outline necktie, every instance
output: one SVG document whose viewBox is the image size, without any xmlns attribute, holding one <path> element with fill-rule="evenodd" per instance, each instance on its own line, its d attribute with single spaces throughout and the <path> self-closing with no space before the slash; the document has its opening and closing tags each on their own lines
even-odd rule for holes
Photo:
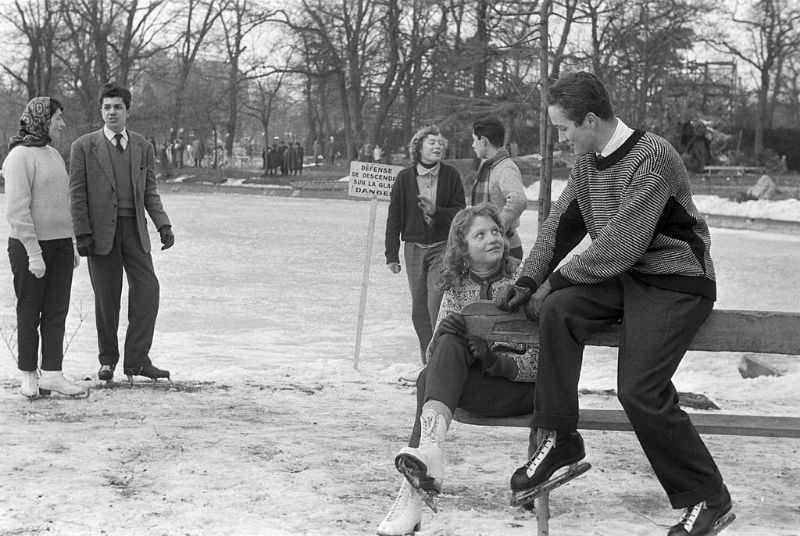
<svg viewBox="0 0 800 536">
<path fill-rule="evenodd" d="M 121 141 L 123 137 L 121 133 L 118 133 L 114 135 L 115 142 L 115 146 L 119 152 L 124 152 L 124 148 L 121 142 Z"/>
</svg>

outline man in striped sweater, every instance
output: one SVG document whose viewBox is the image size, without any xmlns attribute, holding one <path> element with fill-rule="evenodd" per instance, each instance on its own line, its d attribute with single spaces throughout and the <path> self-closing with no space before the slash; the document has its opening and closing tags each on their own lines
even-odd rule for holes
<svg viewBox="0 0 800 536">
<path fill-rule="evenodd" d="M 716 289 L 708 226 L 692 201 L 687 173 L 679 155 L 667 141 L 651 133 L 631 129 L 615 116 L 606 90 L 600 80 L 590 73 L 564 75 L 550 90 L 549 118 L 559 132 L 559 141 L 566 141 L 579 156 L 563 193 L 556 202 L 514 284 L 498 293 L 495 302 L 499 308 L 510 311 L 524 304 L 527 316 L 540 321 L 540 359 L 535 391 L 534 422 L 541 440 L 533 457 L 511 477 L 511 488 L 517 492 L 539 487 L 557 470 L 585 458 L 584 443 L 578 432 L 578 384 L 585 340 L 593 333 L 623 319 L 618 358 L 618 397 L 652 466 L 673 507 L 687 509 L 681 521 L 669 529 L 668 536 L 696 536 L 708 534 L 731 520 L 731 499 L 718 468 L 686 413 L 680 408 L 672 377 L 693 337 L 712 310 Z M 592 240 L 587 249 L 558 266 L 587 233 Z"/>
</svg>

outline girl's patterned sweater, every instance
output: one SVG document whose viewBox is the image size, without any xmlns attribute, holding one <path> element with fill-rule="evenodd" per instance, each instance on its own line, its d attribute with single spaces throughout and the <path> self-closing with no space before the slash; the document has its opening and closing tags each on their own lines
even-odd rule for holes
<svg viewBox="0 0 800 536">
<path fill-rule="evenodd" d="M 444 292 L 436 325 L 435 334 L 427 350 L 427 360 L 429 360 L 435 346 L 439 324 L 447 316 L 452 313 L 461 313 L 464 307 L 480 299 L 485 300 L 491 300 L 496 290 L 503 286 L 514 282 L 514 276 L 506 275 L 509 271 L 500 269 L 497 274 L 483 280 L 472 274 L 462 279 Z M 539 350 L 538 345 L 528 344 L 501 343 L 489 341 L 490 348 L 498 358 L 492 369 L 484 372 L 490 375 L 503 377 L 516 382 L 535 383 Z M 508 262 L 515 262 L 512 258 Z M 514 265 L 510 271 L 513 273 Z"/>
</svg>

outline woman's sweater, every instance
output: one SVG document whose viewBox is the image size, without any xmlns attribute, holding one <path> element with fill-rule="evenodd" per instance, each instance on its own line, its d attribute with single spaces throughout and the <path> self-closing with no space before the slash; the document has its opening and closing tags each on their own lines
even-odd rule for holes
<svg viewBox="0 0 800 536">
<path fill-rule="evenodd" d="M 491 350 L 498 357 L 491 371 L 484 371 L 493 376 L 504 377 L 512 381 L 535 383 L 539 350 L 538 345 L 526 344 L 500 343 L 489 341 Z M 472 275 L 444 291 L 436 325 L 437 331 L 441 321 L 451 313 L 461 313 L 464 307 L 480 299 L 487 300 L 492 299 L 496 290 L 505 285 L 513 283 L 514 279 L 511 275 L 503 275 L 483 280 Z M 435 336 L 428 348 L 427 360 L 430 359 L 436 341 Z"/>
<path fill-rule="evenodd" d="M 69 179 L 64 160 L 56 149 L 48 145 L 40 147 L 31 147 L 18 145 L 10 151 L 4 162 L 2 171 L 5 182 L 9 236 L 21 242 L 29 256 L 42 252 L 38 241 L 71 238 L 73 235 L 69 193 Z"/>
</svg>

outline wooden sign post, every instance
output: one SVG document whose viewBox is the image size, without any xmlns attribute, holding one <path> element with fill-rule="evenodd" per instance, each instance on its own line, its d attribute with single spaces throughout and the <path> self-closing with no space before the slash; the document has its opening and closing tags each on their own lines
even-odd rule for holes
<svg viewBox="0 0 800 536">
<path fill-rule="evenodd" d="M 375 163 L 353 161 L 351 164 L 349 182 L 349 195 L 353 197 L 362 197 L 371 198 L 371 203 L 367 237 L 367 245 L 365 255 L 357 324 L 353 366 L 358 369 L 368 289 L 371 259 L 378 200 L 389 201 L 394 182 L 402 166 L 394 166 Z"/>
</svg>

